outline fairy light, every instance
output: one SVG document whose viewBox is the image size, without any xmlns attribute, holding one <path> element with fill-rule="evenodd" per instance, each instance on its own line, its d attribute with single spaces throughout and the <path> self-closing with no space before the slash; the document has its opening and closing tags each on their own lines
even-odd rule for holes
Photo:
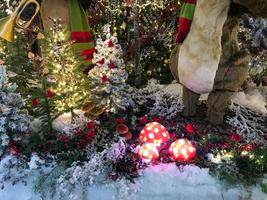
<svg viewBox="0 0 267 200">
<path fill-rule="evenodd" d="M 50 29 L 51 34 L 47 39 L 48 44 L 47 45 L 45 61 L 46 66 L 51 68 L 51 73 L 54 84 L 55 83 L 52 89 L 58 97 L 55 101 L 56 106 L 56 110 L 60 112 L 73 109 L 78 107 L 83 100 L 85 100 L 88 94 L 82 87 L 86 80 L 82 76 L 82 74 L 77 73 L 76 67 L 78 63 L 75 58 L 71 50 L 72 42 L 67 42 L 60 20 L 53 19 L 54 26 Z"/>
</svg>

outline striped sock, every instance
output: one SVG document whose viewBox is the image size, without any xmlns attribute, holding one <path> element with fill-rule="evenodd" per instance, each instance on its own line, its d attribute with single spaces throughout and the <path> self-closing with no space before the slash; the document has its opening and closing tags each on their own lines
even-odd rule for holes
<svg viewBox="0 0 267 200">
<path fill-rule="evenodd" d="M 191 25 L 193 18 L 197 0 L 184 0 L 180 13 L 179 20 L 179 24 L 178 33 L 176 37 L 176 42 L 179 44 L 183 43 L 183 42 L 187 36 L 190 30 Z"/>
</svg>

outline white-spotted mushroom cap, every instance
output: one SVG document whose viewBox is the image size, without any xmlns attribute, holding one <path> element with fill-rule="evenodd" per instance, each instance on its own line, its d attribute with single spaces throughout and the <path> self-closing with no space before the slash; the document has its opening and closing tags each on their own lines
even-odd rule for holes
<svg viewBox="0 0 267 200">
<path fill-rule="evenodd" d="M 170 149 L 169 147 L 169 152 L 172 158 L 177 161 L 188 161 L 192 159 L 196 156 L 196 150 L 195 146 L 188 140 L 186 139 L 179 139 L 177 140 L 171 144 Z"/>
<path fill-rule="evenodd" d="M 152 143 L 156 145 L 156 146 L 160 146 L 162 142 L 163 143 L 166 142 L 170 140 L 170 136 L 167 130 L 164 126 L 157 122 L 150 122 L 152 123 L 148 123 L 141 132 L 139 136 L 139 138 L 142 142 L 147 143 Z"/>
<path fill-rule="evenodd" d="M 147 144 L 143 144 L 140 148 L 138 153 L 141 158 L 145 161 L 147 162 L 151 162 L 153 160 L 157 160 L 159 156 L 159 153 L 156 146 L 155 145 L 150 143 L 145 143 Z"/>
</svg>

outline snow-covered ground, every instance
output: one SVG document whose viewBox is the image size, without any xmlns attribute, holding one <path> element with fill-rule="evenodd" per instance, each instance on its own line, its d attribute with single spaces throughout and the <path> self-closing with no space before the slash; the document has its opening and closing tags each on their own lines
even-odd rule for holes
<svg viewBox="0 0 267 200">
<path fill-rule="evenodd" d="M 77 194 L 77 199 L 92 200 L 113 200 L 111 199 L 120 200 L 193 200 L 197 199 L 202 200 L 267 200 L 267 195 L 263 193 L 259 187 L 254 187 L 247 189 L 240 187 L 232 187 L 228 188 L 225 186 L 215 178 L 209 175 L 208 169 L 201 169 L 193 165 L 178 169 L 175 164 L 161 164 L 156 166 L 150 166 L 141 173 L 141 177 L 135 180 L 135 184 L 131 183 L 127 180 L 111 181 L 103 183 L 100 182 L 84 189 L 83 194 L 83 198 L 81 198 L 81 194 Z M 0 200 L 41 200 L 40 196 L 34 193 L 33 190 L 34 176 L 28 179 L 28 185 L 18 184 L 14 186 L 10 183 L 0 192 Z"/>
<path fill-rule="evenodd" d="M 70 198 L 64 198 L 64 200 L 114 200 L 193 200 L 197 199 L 202 200 L 267 200 L 267 195 L 261 191 L 261 187 L 257 186 L 246 188 L 236 186 L 232 187 L 227 186 L 216 178 L 210 175 L 208 169 L 202 169 L 196 166 L 192 165 L 179 168 L 174 164 L 161 164 L 156 166 L 151 166 L 140 172 L 141 176 L 135 179 L 133 183 L 125 179 L 121 179 L 117 181 L 113 181 L 102 176 L 97 178 L 93 185 L 86 187 L 77 187 L 76 192 L 71 194 Z M 10 182 L 5 182 L 5 187 L 0 192 L 0 200 L 43 200 L 40 195 L 34 192 L 34 186 L 38 177 L 31 166 L 32 170 L 27 179 L 27 184 L 23 183 L 18 183 L 14 185 Z M 244 92 L 240 92 L 233 95 L 232 101 L 238 104 L 249 108 L 257 112 L 266 113 L 266 88 L 259 90 L 252 87 L 248 90 Z M 70 117 L 68 113 L 59 117 L 52 125 L 57 129 L 62 130 L 70 125 Z M 178 84 L 171 84 L 167 86 L 163 86 L 165 91 L 174 94 L 182 94 L 182 87 Z M 1 166 L 3 159 L 0 163 L 0 176 L 3 169 Z M 208 95 L 202 95 L 202 100 L 206 99 Z M 59 200 L 56 197 L 47 200 Z M 37 122 L 37 128 L 39 126 Z"/>
<path fill-rule="evenodd" d="M 267 114 L 266 104 L 267 98 L 267 87 L 256 87 L 256 86 L 252 84 L 245 90 L 247 91 L 238 92 L 234 93 L 231 99 L 232 101 L 233 102 L 240 105 L 248 108 L 252 110 L 260 113 Z M 180 94 L 182 97 L 182 85 L 175 83 L 162 87 L 165 87 L 165 91 L 170 93 L 171 94 Z M 200 100 L 207 100 L 208 96 L 208 94 L 205 94 L 201 95 Z"/>
</svg>

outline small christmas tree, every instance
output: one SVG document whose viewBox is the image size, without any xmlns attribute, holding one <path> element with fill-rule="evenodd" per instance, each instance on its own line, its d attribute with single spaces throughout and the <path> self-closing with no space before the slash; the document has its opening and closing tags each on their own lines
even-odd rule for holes
<svg viewBox="0 0 267 200">
<path fill-rule="evenodd" d="M 96 44 L 96 51 L 97 51 L 94 55 L 93 62 L 96 66 L 89 72 L 90 86 L 90 99 L 95 102 L 99 105 L 106 107 L 108 111 L 114 112 L 118 109 L 125 109 L 132 104 L 131 95 L 130 97 L 129 91 L 130 87 L 126 83 L 128 76 L 127 72 L 125 70 L 125 66 L 124 62 L 122 58 L 122 51 L 121 47 L 118 43 L 117 38 L 111 35 L 110 30 L 110 25 L 105 25 L 103 29 L 104 36 L 104 40 L 101 38 L 97 39 Z"/>
<path fill-rule="evenodd" d="M 23 100 L 19 94 L 15 93 L 16 88 L 15 84 L 9 84 L 5 66 L 0 65 L 0 155 L 2 155 L 7 147 L 14 142 L 22 140 L 22 133 L 27 131 L 28 129 L 31 118 L 26 110 L 22 110 L 25 105 Z"/>
<path fill-rule="evenodd" d="M 60 20 L 53 19 L 54 26 L 49 35 L 47 39 L 47 45 L 43 48 L 45 60 L 44 69 L 48 72 L 48 76 L 53 84 L 52 89 L 53 93 L 57 96 L 57 100 L 55 100 L 56 111 L 60 113 L 61 112 L 66 112 L 73 111 L 73 109 L 79 108 L 82 106 L 88 95 L 89 91 L 87 88 L 88 82 L 87 76 L 77 69 L 79 62 L 75 57 L 72 48 L 72 42 L 67 42 L 65 36 L 64 29 L 61 25 Z"/>
</svg>

